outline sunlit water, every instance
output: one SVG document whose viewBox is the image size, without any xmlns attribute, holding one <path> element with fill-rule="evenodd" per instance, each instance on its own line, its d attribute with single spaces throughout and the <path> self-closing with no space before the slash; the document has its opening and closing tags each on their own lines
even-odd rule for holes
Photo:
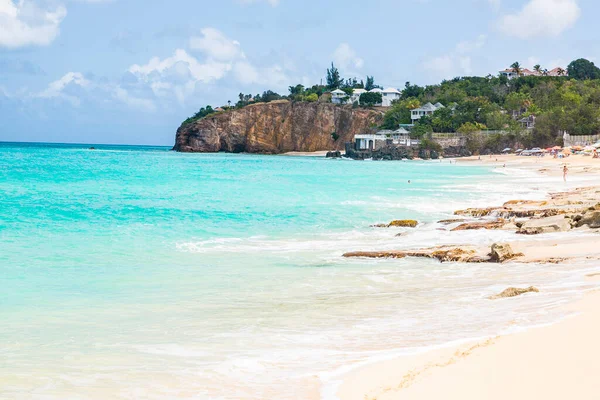
<svg viewBox="0 0 600 400">
<path fill-rule="evenodd" d="M 178 154 L 159 148 L 97 146 L 95 151 L 79 146 L 0 144 L 0 399 L 306 399 L 323 394 L 340 370 L 370 359 L 409 352 L 465 338 L 478 337 L 555 320 L 562 316 L 559 306 L 587 289 L 582 274 L 594 265 L 441 264 L 430 260 L 369 260 L 341 258 L 345 251 L 419 247 L 468 240 L 478 243 L 517 238 L 512 232 L 450 232 L 438 230 L 437 219 L 450 218 L 453 210 L 463 207 L 494 204 L 513 198 L 541 198 L 547 189 L 565 187 L 558 179 L 522 174 L 520 188 L 508 184 L 509 175 L 520 172 L 436 162 L 363 162 L 275 156 Z M 536 285 L 543 291 L 514 300 L 492 301 L 485 299 L 511 285 Z M 371 224 L 402 218 L 417 219 L 423 223 L 417 230 L 370 228 Z"/>
</svg>

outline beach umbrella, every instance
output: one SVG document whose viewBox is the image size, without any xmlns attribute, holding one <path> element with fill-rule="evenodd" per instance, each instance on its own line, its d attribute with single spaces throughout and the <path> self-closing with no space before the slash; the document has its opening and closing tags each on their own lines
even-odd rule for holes
<svg viewBox="0 0 600 400">
<path fill-rule="evenodd" d="M 583 147 L 579 146 L 574 146 L 573 145 L 572 150 L 579 151 L 583 150 Z"/>
<path fill-rule="evenodd" d="M 556 150 L 560 150 L 563 148 L 559 146 L 555 146 L 551 149 Z"/>
<path fill-rule="evenodd" d="M 596 148 L 600 148 L 600 142 L 598 142 L 593 145 L 592 146 Z"/>
<path fill-rule="evenodd" d="M 523 149 L 520 149 L 516 150 L 516 153 L 520 153 L 524 151 Z"/>
<path fill-rule="evenodd" d="M 501 152 L 509 152 L 513 150 L 510 148 L 506 148 Z"/>
</svg>

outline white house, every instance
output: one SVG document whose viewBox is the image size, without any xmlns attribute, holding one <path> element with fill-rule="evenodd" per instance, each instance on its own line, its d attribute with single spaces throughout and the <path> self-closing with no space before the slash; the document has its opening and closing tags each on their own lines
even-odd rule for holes
<svg viewBox="0 0 600 400">
<path fill-rule="evenodd" d="M 424 116 L 427 115 L 431 115 L 437 110 L 446 107 L 440 103 L 435 104 L 427 103 L 421 107 L 411 110 L 411 120 L 413 124 Z"/>
<path fill-rule="evenodd" d="M 357 150 L 377 150 L 387 145 L 395 145 L 411 147 L 412 146 L 418 146 L 421 140 L 411 139 L 409 131 L 408 131 L 402 127 L 394 131 L 390 130 L 382 130 L 372 134 L 358 134 L 354 136 L 355 148 Z"/>
<path fill-rule="evenodd" d="M 382 91 L 382 106 L 384 106 L 388 107 L 392 105 L 392 101 L 401 99 L 401 92 L 398 90 L 394 88 L 388 88 Z"/>
<path fill-rule="evenodd" d="M 339 104 L 352 104 L 356 103 L 360 104 L 360 96 L 364 93 L 368 93 L 367 90 L 358 88 L 359 89 L 353 89 L 353 93 L 349 96 L 347 93 L 340 89 L 333 90 L 331 93 L 332 97 L 332 103 Z M 373 93 L 380 93 L 382 96 L 382 103 L 375 105 L 378 106 L 391 106 L 392 101 L 397 100 L 401 98 L 401 92 L 394 88 L 390 88 L 383 90 L 379 88 L 376 88 L 369 91 L 368 92 Z"/>
<path fill-rule="evenodd" d="M 339 89 L 336 89 L 331 92 L 332 97 L 331 102 L 337 104 L 345 104 L 347 95 L 345 92 Z"/>
<path fill-rule="evenodd" d="M 351 97 L 350 95 L 350 103 L 352 104 L 356 103 L 360 104 L 360 95 L 367 92 L 367 90 L 363 89 L 353 89 L 353 93 Z"/>
<path fill-rule="evenodd" d="M 520 76 L 526 77 L 527 76 L 555 76 L 553 77 L 562 76 L 568 76 L 567 70 L 557 67 L 550 70 L 546 70 L 538 72 L 539 71 L 533 71 L 526 68 L 521 69 L 519 73 L 515 72 L 514 68 L 510 68 L 500 71 L 499 70 L 499 74 L 508 78 L 508 79 L 512 79 L 516 78 Z"/>
</svg>

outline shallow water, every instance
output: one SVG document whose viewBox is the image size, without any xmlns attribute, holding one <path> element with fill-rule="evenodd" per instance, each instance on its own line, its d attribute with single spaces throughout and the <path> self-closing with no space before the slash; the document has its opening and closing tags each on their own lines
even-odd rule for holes
<svg viewBox="0 0 600 400">
<path fill-rule="evenodd" d="M 561 181 L 522 173 L 520 187 L 509 184 L 507 171 L 437 162 L 361 162 L 276 156 L 177 154 L 162 148 L 96 146 L 98 151 L 76 146 L 0 144 L 0 398 L 21 399 L 265 399 L 305 399 L 315 395 L 338 369 L 395 351 L 400 353 L 457 340 L 552 321 L 562 316 L 557 306 L 577 296 L 586 288 L 581 272 L 594 268 L 587 265 L 487 265 L 441 264 L 428 260 L 350 260 L 340 257 L 345 251 L 408 248 L 455 242 L 460 235 L 438 230 L 437 219 L 448 218 L 456 208 L 497 203 L 513 198 L 538 198 Z M 542 288 L 541 294 L 523 296 L 519 301 L 490 301 L 485 298 L 511 285 L 533 285 Z M 417 230 L 369 228 L 370 224 L 404 218 L 423 221 Z M 494 232 L 484 238 L 479 232 L 460 232 L 476 244 L 515 237 L 511 232 Z"/>
</svg>

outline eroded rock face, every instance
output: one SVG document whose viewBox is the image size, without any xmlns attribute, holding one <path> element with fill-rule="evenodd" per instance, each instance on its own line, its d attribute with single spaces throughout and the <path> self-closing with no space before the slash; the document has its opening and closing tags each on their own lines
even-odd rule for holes
<svg viewBox="0 0 600 400">
<path fill-rule="evenodd" d="M 528 288 L 508 288 L 499 294 L 489 297 L 489 299 L 499 299 L 504 298 L 515 297 L 526 293 L 535 292 L 540 292 L 538 291 L 540 290 L 535 287 L 531 286 Z"/>
<path fill-rule="evenodd" d="M 345 142 L 351 142 L 355 134 L 370 132 L 383 121 L 383 111 L 375 109 L 364 109 L 319 102 L 291 102 L 283 100 L 266 103 L 260 103 L 247 106 L 243 108 L 210 115 L 200 120 L 183 125 L 178 129 L 173 150 L 184 152 L 241 152 L 275 154 L 291 151 L 301 151 L 306 152 L 328 150 L 343 150 Z"/>
<path fill-rule="evenodd" d="M 546 233 L 567 231 L 571 229 L 571 220 L 563 215 L 559 215 L 555 216 L 528 220 L 521 226 L 517 233 L 531 235 Z"/>
</svg>

